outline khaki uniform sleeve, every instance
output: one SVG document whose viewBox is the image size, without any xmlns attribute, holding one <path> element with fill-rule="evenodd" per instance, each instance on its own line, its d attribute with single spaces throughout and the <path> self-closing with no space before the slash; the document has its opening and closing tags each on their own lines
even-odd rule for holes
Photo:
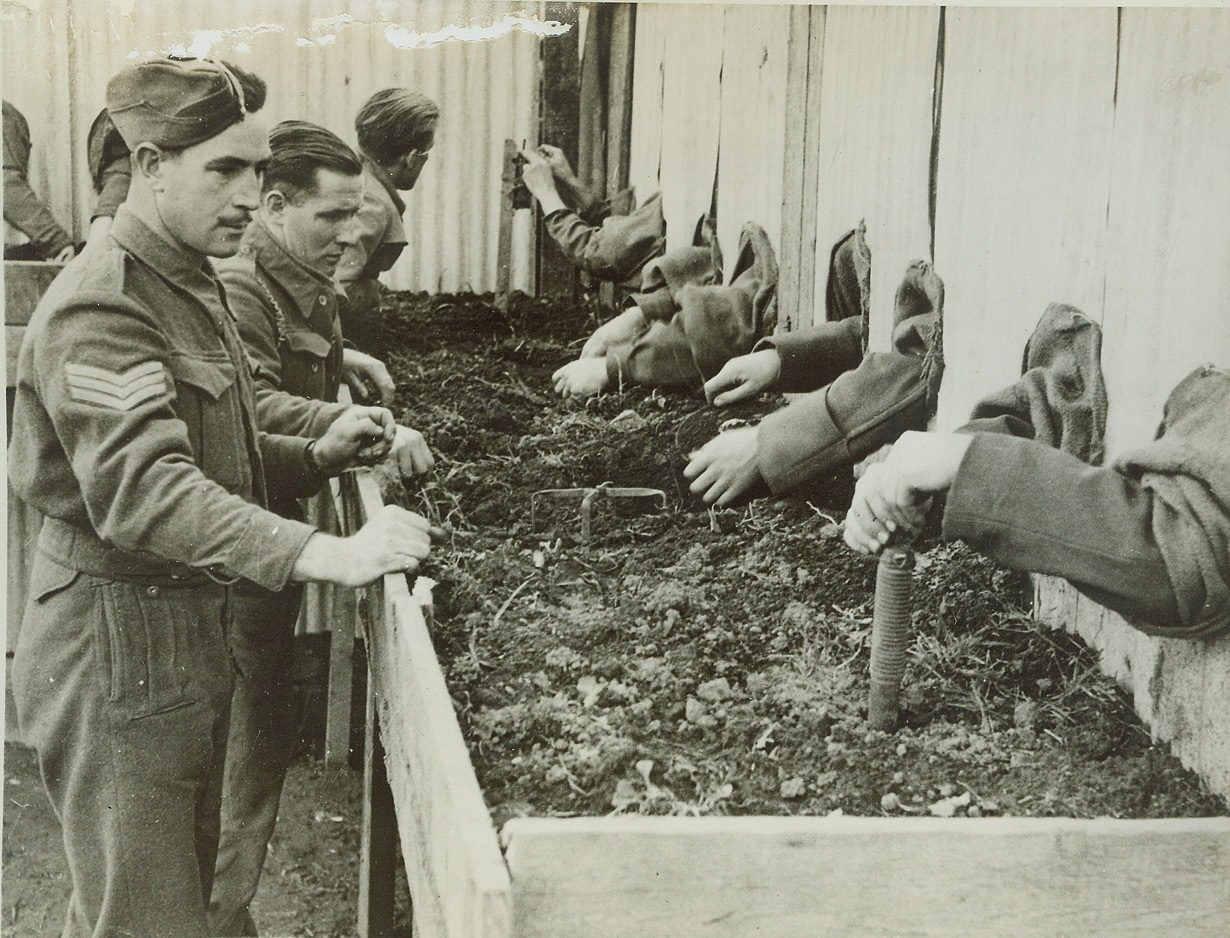
<svg viewBox="0 0 1230 938">
<path fill-rule="evenodd" d="M 100 537 L 126 550 L 147 552 L 198 567 L 217 567 L 273 590 L 287 584 L 295 561 L 315 529 L 268 512 L 238 494 L 252 475 L 242 428 L 242 403 L 237 375 L 225 382 L 227 362 L 189 362 L 166 344 L 165 337 L 144 312 L 114 293 L 81 293 L 73 305 L 52 314 L 21 365 L 29 371 L 18 380 L 33 383 L 80 489 L 91 525 Z M 188 405 L 200 415 L 199 427 L 190 429 L 174 408 L 181 394 L 200 398 Z"/>
<path fill-rule="evenodd" d="M 780 375 L 774 389 L 782 393 L 799 393 L 817 390 L 833 382 L 840 375 L 857 367 L 862 359 L 861 334 L 861 321 L 856 317 L 833 322 L 822 323 L 808 329 L 762 338 L 752 350 L 777 349 L 781 363 Z"/>
<path fill-rule="evenodd" d="M 56 221 L 47 207 L 29 185 L 27 174 L 31 143 L 24 121 L 14 118 L 6 107 L 3 124 L 3 220 L 25 234 L 45 258 L 54 257 L 73 242 L 71 237 Z"/>
</svg>

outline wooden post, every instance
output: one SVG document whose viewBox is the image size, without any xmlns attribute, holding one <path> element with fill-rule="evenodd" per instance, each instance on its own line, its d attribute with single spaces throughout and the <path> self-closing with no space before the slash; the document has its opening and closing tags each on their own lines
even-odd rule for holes
<svg viewBox="0 0 1230 938">
<path fill-rule="evenodd" d="M 358 931 L 360 938 L 391 938 L 393 931 L 394 893 L 397 841 L 397 818 L 385 764 L 385 752 L 380 738 L 376 694 L 369 674 L 366 713 L 364 768 L 358 915 Z"/>
<path fill-rule="evenodd" d="M 821 64 L 825 30 L 825 9 L 805 6 L 791 7 L 786 110 L 788 124 L 785 144 L 778 331 L 790 331 L 812 324 L 815 295 L 817 181 L 815 142 L 818 138 Z"/>
<path fill-rule="evenodd" d="M 635 3 L 612 4 L 609 28 L 609 50 L 607 84 L 606 167 L 606 190 L 608 195 L 613 195 L 628 186 L 631 147 L 633 74 L 635 35 Z M 641 201 L 651 193 L 638 193 Z"/>
<path fill-rule="evenodd" d="M 512 231 L 514 213 L 512 194 L 517 182 L 517 166 L 518 146 L 515 140 L 506 138 L 504 142 L 504 151 L 497 251 L 497 305 L 502 309 L 507 310 L 511 278 Z"/>
<path fill-rule="evenodd" d="M 324 760 L 326 765 L 342 765 L 348 762 L 352 717 L 352 694 L 356 629 L 358 613 L 358 590 L 339 588 L 332 590 L 330 654 Z"/>
</svg>

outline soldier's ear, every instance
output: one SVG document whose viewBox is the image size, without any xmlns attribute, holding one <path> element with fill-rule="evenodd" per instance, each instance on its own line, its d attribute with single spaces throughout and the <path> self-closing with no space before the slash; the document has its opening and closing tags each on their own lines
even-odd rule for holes
<svg viewBox="0 0 1230 938">
<path fill-rule="evenodd" d="M 261 200 L 263 207 L 274 222 L 280 221 L 289 201 L 284 193 L 277 189 L 272 189 L 261 194 Z"/>
<path fill-rule="evenodd" d="M 134 172 L 144 178 L 154 191 L 161 191 L 164 187 L 162 176 L 162 171 L 165 161 L 165 155 L 155 144 L 143 142 L 137 145 L 131 155 L 131 162 Z"/>
</svg>

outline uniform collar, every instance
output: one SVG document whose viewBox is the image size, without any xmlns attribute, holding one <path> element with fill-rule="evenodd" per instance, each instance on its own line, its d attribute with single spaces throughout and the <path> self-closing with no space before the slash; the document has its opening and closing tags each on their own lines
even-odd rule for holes
<svg viewBox="0 0 1230 938">
<path fill-rule="evenodd" d="M 185 289 L 199 289 L 214 282 L 213 270 L 207 258 L 186 251 L 168 241 L 148 226 L 126 205 L 121 205 L 116 214 L 109 235 L 123 248 L 147 264 L 167 280 Z"/>
<path fill-rule="evenodd" d="M 363 164 L 369 175 L 379 182 L 386 192 L 399 214 L 404 214 L 406 206 L 393 182 L 391 175 L 379 164 L 364 153 L 361 158 Z"/>
<path fill-rule="evenodd" d="M 293 300 L 300 315 L 306 319 L 310 318 L 322 295 L 335 296 L 338 292 L 337 286 L 331 279 L 308 267 L 288 252 L 276 239 L 258 215 L 245 233 L 242 250 L 249 250 L 261 266 Z"/>
</svg>

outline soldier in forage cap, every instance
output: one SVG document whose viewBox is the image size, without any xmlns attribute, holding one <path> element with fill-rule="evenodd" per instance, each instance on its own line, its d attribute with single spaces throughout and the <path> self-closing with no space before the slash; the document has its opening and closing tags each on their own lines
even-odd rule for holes
<svg viewBox="0 0 1230 938">
<path fill-rule="evenodd" d="M 103 248 L 71 262 L 34 312 L 19 358 L 9 467 L 12 489 L 45 517 L 30 577 L 29 598 L 12 666 L 13 690 L 22 738 L 37 750 L 42 777 L 62 827 L 72 887 L 63 935 L 200 936 L 208 934 L 207 907 L 214 870 L 232 675 L 226 643 L 235 580 L 247 580 L 271 590 L 312 579 L 354 586 L 416 565 L 430 550 L 430 527 L 420 516 L 390 506 L 351 538 L 337 538 L 268 510 L 266 475 L 307 496 L 318 490 L 324 477 L 389 446 L 396 426 L 384 408 L 345 408 L 317 440 L 259 432 L 252 373 L 210 258 L 234 255 L 259 197 L 259 174 L 269 156 L 260 79 L 211 61 L 159 58 L 126 67 L 107 84 L 107 112 L 132 154 L 133 182 Z M 328 405 L 285 397 L 273 424 Z"/>
<path fill-rule="evenodd" d="M 422 93 L 403 88 L 389 88 L 373 93 L 357 114 L 355 124 L 364 173 L 364 201 L 359 213 L 359 238 L 346 249 L 338 265 L 337 276 L 349 300 L 342 319 L 343 336 L 361 350 L 372 354 L 380 342 L 378 324 L 381 290 L 377 277 L 394 265 L 407 243 L 402 217 L 406 207 L 398 192 L 413 189 L 434 145 L 440 108 Z"/>
</svg>

